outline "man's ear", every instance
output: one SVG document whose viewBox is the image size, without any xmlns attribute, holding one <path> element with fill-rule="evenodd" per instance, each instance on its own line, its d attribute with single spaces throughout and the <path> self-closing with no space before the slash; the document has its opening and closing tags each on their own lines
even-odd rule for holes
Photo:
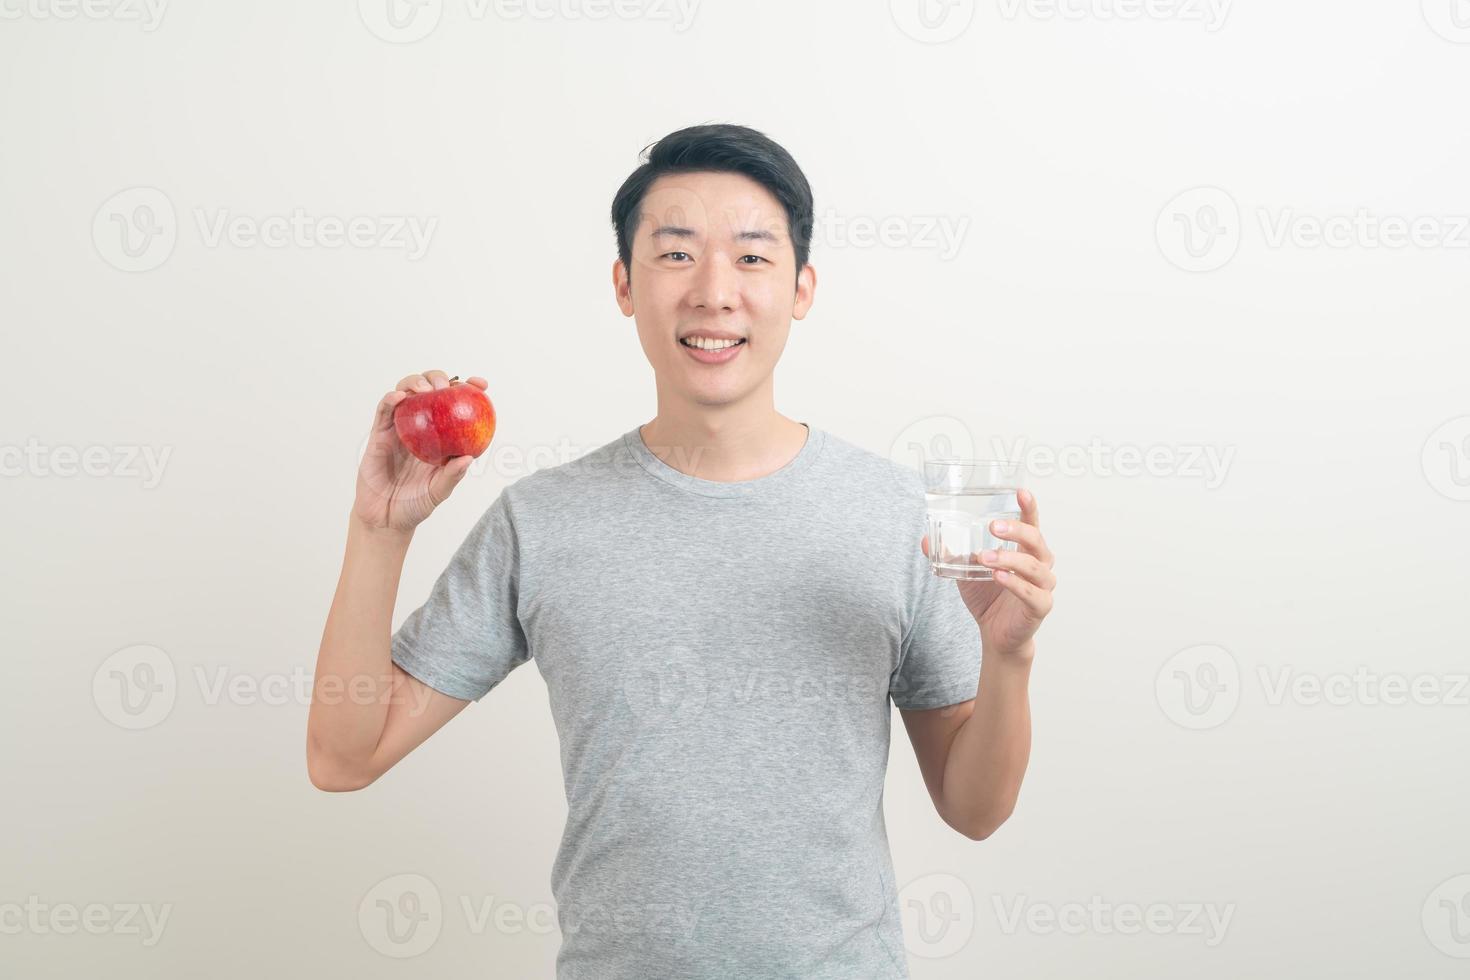
<svg viewBox="0 0 1470 980">
<path fill-rule="evenodd" d="M 797 278 L 795 301 L 792 313 L 794 319 L 803 319 L 813 304 L 816 285 L 816 269 L 809 263 L 803 267 Z"/>
<path fill-rule="evenodd" d="M 614 261 L 612 269 L 616 300 L 624 316 L 632 316 L 634 312 L 631 294 L 631 281 L 627 268 L 621 260 L 620 258 Z"/>
</svg>

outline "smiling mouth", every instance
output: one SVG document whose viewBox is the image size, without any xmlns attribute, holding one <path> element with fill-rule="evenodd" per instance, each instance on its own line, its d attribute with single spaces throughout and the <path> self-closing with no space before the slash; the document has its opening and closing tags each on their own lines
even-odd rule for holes
<svg viewBox="0 0 1470 980">
<path fill-rule="evenodd" d="M 717 352 L 721 350 L 741 346 L 746 343 L 746 339 L 742 338 L 733 344 L 720 348 L 706 348 L 693 344 L 689 343 L 687 338 L 679 340 L 679 343 L 684 346 L 696 350 L 709 350 L 713 352 Z"/>
<path fill-rule="evenodd" d="M 737 341 L 724 347 L 712 348 L 706 348 L 691 344 L 682 339 L 678 342 L 686 351 L 691 360 L 706 366 L 719 366 L 728 364 L 738 359 L 746 342 L 747 338 L 741 338 Z"/>
</svg>

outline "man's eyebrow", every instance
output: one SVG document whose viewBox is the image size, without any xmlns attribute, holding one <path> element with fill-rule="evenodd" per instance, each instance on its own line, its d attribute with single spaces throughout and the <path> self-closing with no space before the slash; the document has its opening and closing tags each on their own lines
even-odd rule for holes
<svg viewBox="0 0 1470 980">
<path fill-rule="evenodd" d="M 683 226 L 663 225 L 655 228 L 650 235 L 654 238 L 667 237 L 674 238 L 689 239 L 697 237 L 694 230 Z M 749 241 L 756 240 L 775 244 L 779 244 L 779 239 L 773 232 L 763 229 L 739 231 L 735 236 L 736 241 Z"/>
</svg>

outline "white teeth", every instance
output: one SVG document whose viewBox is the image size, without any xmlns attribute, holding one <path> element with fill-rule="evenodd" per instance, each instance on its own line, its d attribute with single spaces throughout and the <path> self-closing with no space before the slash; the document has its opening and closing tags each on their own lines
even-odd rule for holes
<svg viewBox="0 0 1470 980">
<path fill-rule="evenodd" d="M 719 350 L 739 344 L 740 340 L 715 340 L 696 336 L 684 338 L 683 343 L 706 350 Z"/>
</svg>

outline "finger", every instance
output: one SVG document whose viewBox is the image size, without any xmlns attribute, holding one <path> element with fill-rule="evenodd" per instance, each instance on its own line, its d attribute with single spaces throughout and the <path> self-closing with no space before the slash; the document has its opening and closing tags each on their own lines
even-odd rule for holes
<svg viewBox="0 0 1470 980">
<path fill-rule="evenodd" d="M 437 506 L 445 501 L 464 477 L 474 457 L 466 455 L 454 457 L 431 473 L 428 488 L 430 502 L 433 506 Z"/>
<path fill-rule="evenodd" d="M 392 429 L 394 409 L 404 398 L 408 397 L 408 393 L 401 389 L 397 389 L 384 395 L 376 408 L 372 432 L 382 432 Z"/>
<path fill-rule="evenodd" d="M 1021 518 L 1022 522 L 1039 528 L 1039 510 L 1034 494 L 1027 490 L 1022 489 L 1017 491 L 1017 498 L 1021 508 Z"/>
<path fill-rule="evenodd" d="M 926 558 L 930 557 L 929 550 L 929 543 L 927 533 L 921 539 L 921 550 Z"/>
<path fill-rule="evenodd" d="M 1038 620 L 1045 617 L 1051 609 L 1053 600 L 1051 592 L 1037 587 L 1013 572 L 1003 569 L 995 571 L 995 582 L 1013 593 L 1024 604 L 1029 612 Z"/>
<path fill-rule="evenodd" d="M 1011 520 L 991 521 L 990 529 L 992 534 L 1005 540 L 1016 542 L 1022 550 L 1034 555 L 1049 566 L 1053 564 L 1053 556 L 1037 528 L 1032 525 Z"/>
<path fill-rule="evenodd" d="M 1013 571 L 1032 584 L 1049 591 L 1055 588 L 1056 578 L 1053 572 L 1035 556 L 1016 551 L 1004 550 L 986 550 L 979 555 L 980 563 L 988 567 Z"/>
<path fill-rule="evenodd" d="M 421 374 L 411 374 L 401 379 L 396 388 L 403 391 L 410 392 L 432 390 L 432 386 L 426 378 Z"/>
<path fill-rule="evenodd" d="M 424 372 L 424 376 L 431 384 L 434 389 L 440 389 L 449 387 L 449 376 L 444 372 L 440 370 L 430 370 Z"/>
<path fill-rule="evenodd" d="M 482 390 L 488 390 L 488 383 L 485 379 L 478 376 L 472 376 L 466 379 L 467 383 L 474 385 Z"/>
</svg>

